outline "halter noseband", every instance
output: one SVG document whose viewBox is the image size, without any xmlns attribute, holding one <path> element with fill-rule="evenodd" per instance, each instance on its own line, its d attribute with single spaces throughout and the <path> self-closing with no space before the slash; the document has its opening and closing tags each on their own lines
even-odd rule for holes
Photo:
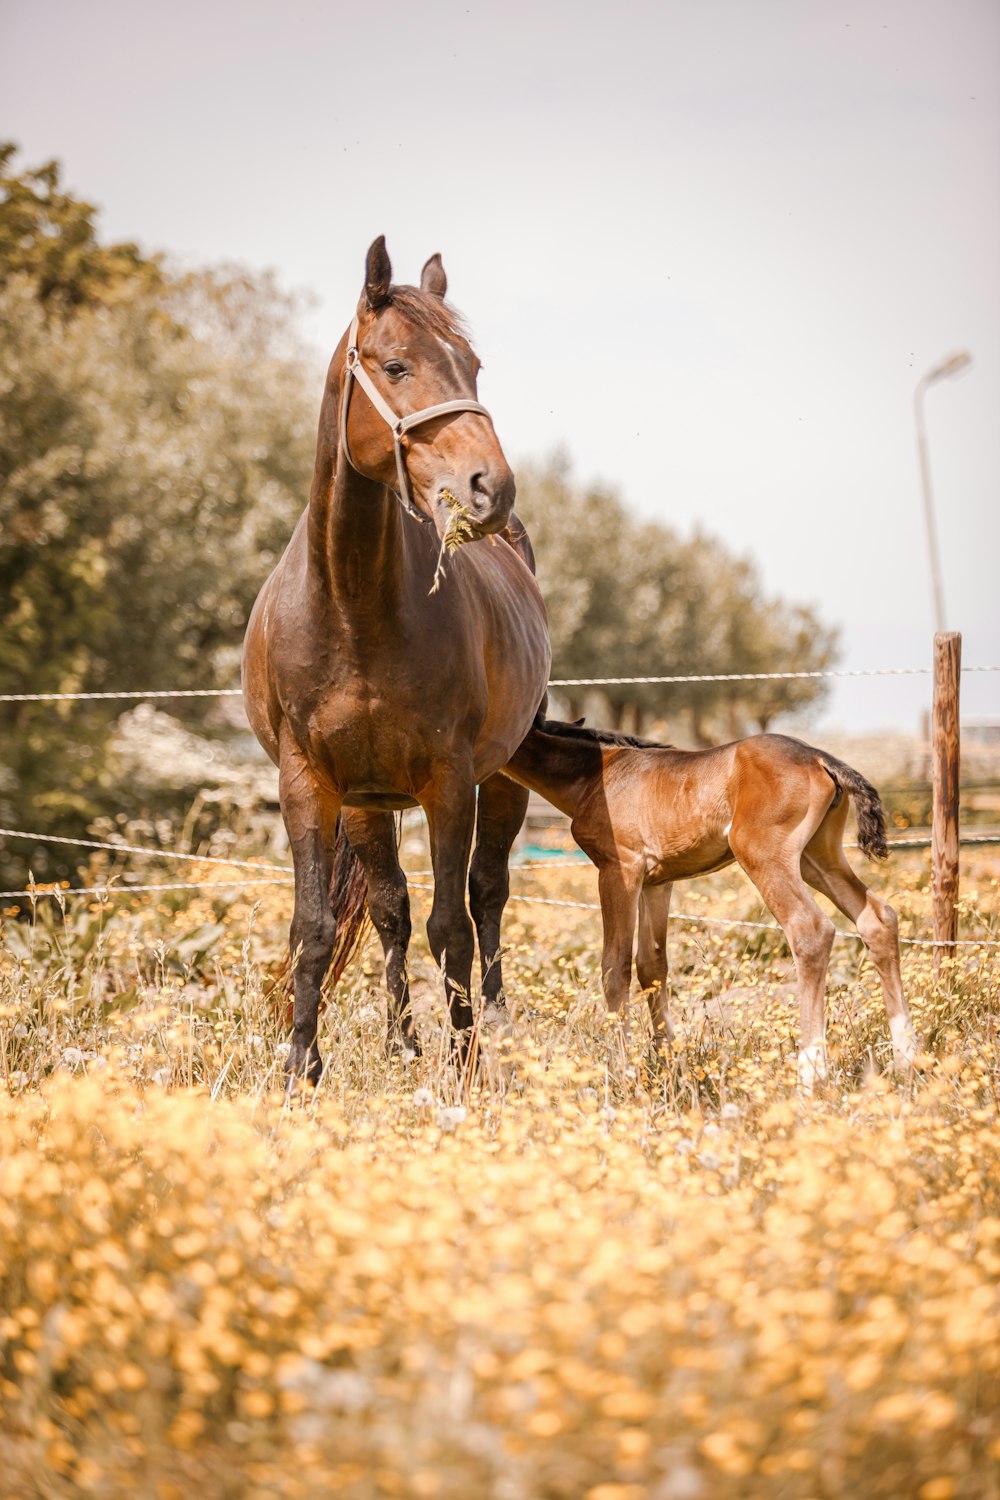
<svg viewBox="0 0 1000 1500">
<path fill-rule="evenodd" d="M 355 315 L 349 332 L 344 387 L 340 409 L 340 448 L 350 466 L 359 472 L 350 455 L 347 433 L 347 417 L 353 381 L 357 380 L 374 408 L 392 430 L 399 488 L 395 492 L 409 514 L 423 523 L 430 519 L 416 508 L 411 497 L 401 439 L 410 429 L 440 416 L 458 412 L 476 412 L 489 418 L 489 411 L 477 401 L 459 399 L 443 402 L 404 416 L 395 413 L 379 391 L 361 363 L 358 345 L 359 320 Z"/>
</svg>

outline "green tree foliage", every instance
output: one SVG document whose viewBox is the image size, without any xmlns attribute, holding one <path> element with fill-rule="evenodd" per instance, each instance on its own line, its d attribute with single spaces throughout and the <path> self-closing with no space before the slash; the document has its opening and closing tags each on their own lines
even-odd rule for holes
<svg viewBox="0 0 1000 1500">
<path fill-rule="evenodd" d="M 730 553 L 719 541 L 700 531 L 686 541 L 663 524 L 635 521 L 608 489 L 574 485 L 565 459 L 559 458 L 519 470 L 519 511 L 528 521 L 538 561 L 538 575 L 549 610 L 555 678 L 682 675 L 822 670 L 836 658 L 836 631 L 824 625 L 810 608 L 767 598 L 752 563 Z M 821 680 L 795 682 L 674 684 L 562 690 L 562 699 L 574 717 L 588 707 L 620 726 L 641 727 L 652 720 L 662 721 L 679 741 L 707 742 L 769 726 L 778 715 L 814 705 L 824 692 Z"/>
<path fill-rule="evenodd" d="M 62 189 L 58 163 L 53 160 L 34 170 L 14 171 L 15 144 L 0 142 L 0 285 L 23 275 L 34 287 L 40 301 L 62 308 L 98 303 L 106 305 L 133 294 L 137 281 L 156 286 L 164 279 L 160 257 L 146 257 L 134 243 L 103 245 L 97 239 L 94 207 Z"/>
<path fill-rule="evenodd" d="M 0 267 L 0 635 L 0 693 L 232 686 L 248 609 L 305 501 L 314 450 L 316 388 L 307 356 L 290 341 L 291 308 L 268 280 L 234 272 L 173 277 L 120 245 L 103 254 L 94 237 L 90 210 L 59 190 L 55 168 L 25 175 L 0 201 L 0 243 L 11 258 Z M 122 704 L 23 705 L 0 722 L 0 817 L 5 825 L 72 834 L 109 809 L 135 812 L 105 753 L 109 730 Z M 30 190 L 41 175 L 57 208 L 36 214 L 37 240 L 70 237 L 64 254 L 31 243 Z M 38 848 L 29 858 L 37 878 L 57 878 L 73 871 L 76 855 Z M 2 875 L 24 877 L 23 859 L 11 848 Z"/>
</svg>

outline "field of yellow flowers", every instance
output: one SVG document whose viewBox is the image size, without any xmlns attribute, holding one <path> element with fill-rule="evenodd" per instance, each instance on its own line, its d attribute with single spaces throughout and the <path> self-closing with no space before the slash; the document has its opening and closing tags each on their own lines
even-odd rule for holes
<svg viewBox="0 0 1000 1500">
<path fill-rule="evenodd" d="M 424 1055 L 408 1068 L 384 1057 L 379 955 L 370 945 L 327 1004 L 322 1041 L 328 1072 L 312 1099 L 283 1101 L 281 1004 L 269 993 L 287 931 L 288 891 L 242 892 L 39 903 L 33 923 L 5 919 L 0 969 L 0 1499 L 81 1496 L 263 1500 L 267 1497 L 442 1497 L 447 1500 L 877 1500 L 996 1500 L 1000 1493 L 1000 948 L 964 948 L 935 975 L 928 949 L 906 948 L 903 971 L 924 1049 L 915 1078 L 888 1076 L 889 1038 L 874 973 L 852 940 L 837 940 L 829 985 L 832 1082 L 811 1101 L 797 1097 L 789 957 L 777 932 L 676 921 L 671 944 L 678 1040 L 665 1066 L 656 1065 L 639 1008 L 626 1047 L 604 1018 L 597 980 L 599 921 L 594 911 L 511 903 L 506 931 L 510 1028 L 492 1037 L 479 1080 L 463 1093 L 447 1059 L 436 975 L 419 943 L 411 966 Z M 898 908 L 906 936 L 929 931 L 926 857 L 913 853 L 868 876 Z M 998 863 L 982 856 L 963 873 L 962 936 L 998 941 Z M 722 875 L 682 891 L 682 912 L 767 922 L 747 884 Z M 570 901 L 595 900 L 590 870 L 518 874 L 515 890 Z"/>
</svg>

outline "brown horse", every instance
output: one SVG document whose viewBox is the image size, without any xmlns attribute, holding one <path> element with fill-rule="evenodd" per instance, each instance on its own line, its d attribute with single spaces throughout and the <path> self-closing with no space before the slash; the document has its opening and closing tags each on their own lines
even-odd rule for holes
<svg viewBox="0 0 1000 1500">
<path fill-rule="evenodd" d="M 333 356 L 326 381 L 309 503 L 281 560 L 261 591 L 248 625 L 243 662 L 244 697 L 250 724 L 279 770 L 280 803 L 294 861 L 295 893 L 291 931 L 294 995 L 288 1076 L 317 1081 L 323 1069 L 316 1041 L 320 990 L 342 919 L 343 826 L 364 871 L 371 915 L 383 943 L 390 1000 L 390 1041 L 415 1049 L 406 974 L 410 919 L 405 880 L 398 864 L 393 813 L 419 804 L 427 815 L 435 891 L 427 929 L 432 954 L 443 968 L 452 1021 L 458 1031 L 469 1029 L 473 931 L 464 896 L 467 875 L 480 949 L 485 1003 L 502 1001 L 498 924 L 507 893 L 507 859 L 528 795 L 498 772 L 524 737 L 545 694 L 550 658 L 544 605 L 530 567 L 530 549 L 511 512 L 516 486 L 487 412 L 476 400 L 477 359 L 454 312 L 445 304 L 446 278 L 438 255 L 424 265 L 420 288 L 394 285 L 383 238 L 368 250 L 364 286 L 355 317 Z M 457 514 L 467 543 L 451 553 L 442 582 L 438 566 Z"/>
<path fill-rule="evenodd" d="M 572 836 L 597 866 L 604 931 L 602 978 L 609 1009 L 626 1014 L 638 917 L 638 982 L 648 997 L 656 1038 L 661 1046 L 673 1034 L 667 1004 L 666 930 L 673 882 L 740 863 L 788 938 L 796 968 L 800 1011 L 799 1078 L 805 1088 L 825 1077 L 824 987 L 835 927 L 811 896 L 806 883 L 825 895 L 853 922 L 869 950 L 882 982 L 896 1064 L 911 1066 L 917 1047 L 901 982 L 897 920 L 893 909 L 862 884 L 845 859 L 842 844 L 850 797 L 856 802 L 860 848 L 876 858 L 887 854 L 884 812 L 876 790 L 861 774 L 829 754 L 786 736 L 763 734 L 709 750 L 685 751 L 604 731 L 546 720 L 541 715 L 504 771 L 572 817 Z"/>
</svg>

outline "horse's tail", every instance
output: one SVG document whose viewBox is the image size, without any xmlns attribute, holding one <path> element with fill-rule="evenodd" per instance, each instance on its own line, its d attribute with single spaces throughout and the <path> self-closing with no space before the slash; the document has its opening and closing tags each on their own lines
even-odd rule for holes
<svg viewBox="0 0 1000 1500">
<path fill-rule="evenodd" d="M 335 833 L 334 855 L 329 896 L 331 909 L 336 921 L 336 933 L 325 985 L 330 987 L 338 982 L 356 949 L 366 937 L 372 925 L 367 902 L 367 887 L 361 864 L 351 846 L 344 830 L 342 819 L 338 817 Z M 264 991 L 264 998 L 282 1007 L 285 1025 L 290 1025 L 292 1018 L 292 969 L 291 958 L 287 951 L 274 973 L 271 985 Z"/>
<path fill-rule="evenodd" d="M 887 857 L 889 849 L 886 837 L 886 819 L 885 810 L 877 790 L 862 774 L 833 756 L 820 751 L 819 760 L 838 788 L 838 793 L 845 792 L 854 799 L 859 845 L 863 852 L 872 858 L 883 859 Z"/>
<path fill-rule="evenodd" d="M 342 818 L 338 816 L 336 828 L 332 874 L 330 888 L 330 907 L 336 922 L 336 933 L 329 973 L 329 983 L 336 984 L 347 966 L 355 950 L 367 935 L 372 926 L 367 901 L 367 886 L 361 863 L 350 844 L 344 829 Z"/>
</svg>

